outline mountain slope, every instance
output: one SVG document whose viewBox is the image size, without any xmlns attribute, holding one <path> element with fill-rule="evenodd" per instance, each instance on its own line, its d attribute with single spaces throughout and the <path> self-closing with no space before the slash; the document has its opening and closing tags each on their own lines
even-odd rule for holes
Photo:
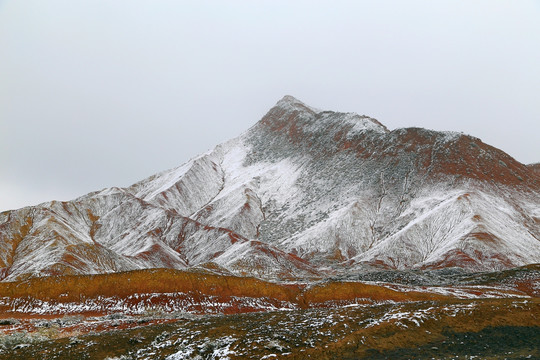
<svg viewBox="0 0 540 360">
<path fill-rule="evenodd" d="M 248 131 L 177 168 L 162 172 L 126 188 L 112 188 L 89 194 L 69 202 L 52 202 L 0 214 L 0 278 L 7 280 L 54 274 L 86 274 L 161 267 L 180 269 L 196 267 L 218 272 L 274 279 L 310 278 L 357 271 L 373 266 L 399 269 L 459 266 L 471 270 L 493 270 L 540 262 L 540 180 L 535 167 L 521 164 L 503 152 L 467 135 L 414 128 L 389 130 L 375 119 L 351 113 L 339 113 L 314 109 L 287 95 Z"/>
</svg>

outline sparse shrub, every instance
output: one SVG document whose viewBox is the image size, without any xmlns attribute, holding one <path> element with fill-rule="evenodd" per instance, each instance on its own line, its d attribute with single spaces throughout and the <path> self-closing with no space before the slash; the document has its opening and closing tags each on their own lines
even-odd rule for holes
<svg viewBox="0 0 540 360">
<path fill-rule="evenodd" d="M 163 309 L 159 307 L 148 307 L 150 308 L 146 308 L 142 315 L 144 318 L 148 318 L 153 319 L 161 318 L 165 317 L 166 312 Z"/>
<path fill-rule="evenodd" d="M 132 336 L 128 341 L 131 345 L 135 345 L 144 342 L 142 341 L 146 339 L 142 336 Z"/>
<path fill-rule="evenodd" d="M 46 320 L 41 320 L 35 324 L 36 327 L 41 328 L 48 328 L 52 325 L 50 321 Z"/>
<path fill-rule="evenodd" d="M 0 337 L 0 348 L 8 349 L 14 349 L 20 345 L 28 345 L 44 340 L 44 339 L 37 336 L 33 334 L 30 334 L 26 332 L 18 332 L 14 333 Z"/>
<path fill-rule="evenodd" d="M 211 354 L 213 353 L 215 349 L 217 349 L 219 345 L 217 341 L 209 340 L 208 339 L 200 348 L 200 352 L 203 354 Z"/>
<path fill-rule="evenodd" d="M 289 349 L 285 348 L 287 347 L 282 346 L 280 342 L 278 340 L 272 339 L 274 340 L 270 340 L 265 344 L 265 348 L 272 351 L 283 352 Z"/>
<path fill-rule="evenodd" d="M 21 322 L 17 319 L 12 318 L 8 318 L 6 319 L 0 319 L 0 326 L 17 325 Z"/>
<path fill-rule="evenodd" d="M 37 332 L 37 336 L 38 336 L 44 340 L 47 339 L 55 339 L 59 337 L 60 333 L 59 327 L 56 325 L 52 325 L 54 326 L 39 329 Z"/>
<path fill-rule="evenodd" d="M 178 319 L 193 320 L 197 319 L 197 315 L 191 313 L 179 311 L 176 311 L 169 314 L 171 318 Z"/>
<path fill-rule="evenodd" d="M 70 341 L 69 345 L 71 345 L 72 346 L 77 345 L 83 342 L 82 340 L 75 336 L 71 338 Z"/>
<path fill-rule="evenodd" d="M 127 316 L 125 314 L 121 313 L 114 313 L 105 316 L 105 319 L 110 320 L 118 320 L 123 319 Z"/>
<path fill-rule="evenodd" d="M 62 322 L 64 326 L 68 326 L 78 324 L 84 321 L 85 320 L 84 316 L 80 315 L 66 315 L 62 317 Z"/>
<path fill-rule="evenodd" d="M 126 355 L 122 355 L 118 357 L 108 357 L 104 359 L 106 360 L 130 360 L 134 359 L 130 356 Z"/>
</svg>

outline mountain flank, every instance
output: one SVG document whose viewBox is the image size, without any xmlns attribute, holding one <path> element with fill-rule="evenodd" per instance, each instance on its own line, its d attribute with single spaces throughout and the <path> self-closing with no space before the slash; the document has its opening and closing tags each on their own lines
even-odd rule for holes
<svg viewBox="0 0 540 360">
<path fill-rule="evenodd" d="M 540 168 L 538 164 L 523 165 L 502 151 L 466 134 L 411 128 L 390 130 L 373 118 L 357 114 L 317 110 L 290 96 L 285 96 L 254 126 L 238 137 L 222 144 L 178 167 L 159 173 L 126 188 L 111 187 L 65 202 L 56 201 L 0 213 L 0 280 L 13 281 L 52 275 L 87 275 L 159 268 L 205 271 L 221 275 L 251 276 L 259 279 L 280 281 L 322 279 L 384 269 L 389 270 L 461 268 L 468 272 L 501 270 L 540 262 Z"/>
</svg>

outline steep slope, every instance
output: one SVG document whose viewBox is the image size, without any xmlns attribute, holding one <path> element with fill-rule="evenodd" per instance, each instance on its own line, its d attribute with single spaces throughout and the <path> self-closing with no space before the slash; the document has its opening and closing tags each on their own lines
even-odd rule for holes
<svg viewBox="0 0 540 360">
<path fill-rule="evenodd" d="M 528 167 L 531 171 L 539 177 L 540 177 L 540 163 L 536 163 L 534 164 L 529 164 Z"/>
<path fill-rule="evenodd" d="M 50 274 L 86 274 L 161 267 L 180 269 L 202 267 L 214 271 L 274 279 L 292 279 L 358 271 L 373 266 L 402 269 L 458 266 L 473 270 L 492 270 L 540 262 L 540 178 L 535 167 L 521 164 L 503 152 L 467 135 L 414 128 L 389 130 L 375 119 L 351 113 L 339 113 L 314 109 L 287 95 L 248 131 L 177 168 L 160 173 L 124 189 L 110 188 L 67 202 L 53 202 L 0 214 L 0 278 L 7 280 Z"/>
<path fill-rule="evenodd" d="M 196 216 L 199 221 L 230 228 L 247 237 L 253 236 L 323 266 L 346 261 L 364 262 L 399 268 L 417 266 L 463 266 L 473 269 L 489 269 L 538 262 L 538 223 L 533 219 L 538 210 L 539 183 L 529 169 L 499 150 L 482 143 L 479 139 L 456 133 L 443 133 L 420 129 L 399 129 L 391 132 L 375 120 L 364 116 L 317 111 L 290 97 L 285 97 L 256 125 L 240 138 L 218 147 L 207 156 L 215 156 L 225 173 L 223 190 Z"/>
<path fill-rule="evenodd" d="M 69 202 L 53 202 L 1 214 L 0 237 L 1 243 L 0 272 L 2 278 L 8 281 L 33 276 L 69 274 L 78 275 L 152 268 L 171 268 L 180 269 L 205 264 L 218 258 L 228 250 L 240 248 L 245 252 L 249 249 L 260 249 L 256 263 L 261 262 L 270 265 L 255 273 L 270 277 L 285 272 L 293 277 L 317 274 L 313 268 L 299 259 L 289 257 L 279 250 L 244 238 L 228 229 L 211 227 L 182 216 L 175 212 L 145 202 L 122 189 L 107 189 L 100 192 L 90 194 Z M 243 273 L 250 273 L 252 269 L 247 269 L 236 263 L 235 269 Z M 234 262 L 229 256 L 224 259 L 233 266 Z M 282 266 L 270 266 L 275 262 Z"/>
</svg>

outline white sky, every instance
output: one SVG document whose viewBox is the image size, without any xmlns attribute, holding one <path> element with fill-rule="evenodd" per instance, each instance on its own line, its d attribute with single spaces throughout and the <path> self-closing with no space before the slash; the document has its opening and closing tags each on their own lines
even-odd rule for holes
<svg viewBox="0 0 540 360">
<path fill-rule="evenodd" d="M 413 126 L 466 132 L 502 149 L 523 163 L 540 162 L 540 0 L 522 0 L 294 1 L 64 0 L 0 0 L 0 211 L 54 199 L 67 200 L 102 187 L 128 185 L 154 173 L 178 165 L 251 127 L 286 93 L 294 96 L 310 105 L 323 109 L 356 112 L 374 117 L 391 129 Z"/>
</svg>

